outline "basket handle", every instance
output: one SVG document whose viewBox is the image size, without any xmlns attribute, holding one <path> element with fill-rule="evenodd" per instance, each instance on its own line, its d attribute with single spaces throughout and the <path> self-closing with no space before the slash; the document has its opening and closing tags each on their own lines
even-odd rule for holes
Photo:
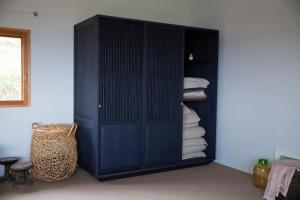
<svg viewBox="0 0 300 200">
<path fill-rule="evenodd" d="M 78 125 L 77 124 L 73 124 L 68 134 L 68 136 L 69 136 L 74 133 L 75 134 L 78 127 Z"/>
<path fill-rule="evenodd" d="M 39 124 L 37 123 L 33 123 L 32 125 L 32 129 L 35 130 L 39 127 Z"/>
</svg>

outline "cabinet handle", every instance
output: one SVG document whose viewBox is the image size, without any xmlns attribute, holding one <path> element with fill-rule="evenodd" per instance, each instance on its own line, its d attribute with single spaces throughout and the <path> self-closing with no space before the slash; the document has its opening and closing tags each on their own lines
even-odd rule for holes
<svg viewBox="0 0 300 200">
<path fill-rule="evenodd" d="M 184 105 L 182 101 L 180 104 L 182 107 Z"/>
<path fill-rule="evenodd" d="M 100 108 L 103 106 L 100 104 L 97 106 Z"/>
</svg>

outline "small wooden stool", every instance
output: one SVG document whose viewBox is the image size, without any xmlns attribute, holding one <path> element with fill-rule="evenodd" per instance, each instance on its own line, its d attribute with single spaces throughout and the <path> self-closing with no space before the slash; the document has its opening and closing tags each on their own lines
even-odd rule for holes
<svg viewBox="0 0 300 200">
<path fill-rule="evenodd" d="M 0 158 L 0 164 L 5 166 L 5 173 L 3 177 L 1 177 L 1 182 L 5 182 L 7 183 L 11 181 L 11 177 L 10 170 L 9 170 L 11 165 L 17 162 L 20 159 L 17 157 L 2 157 L 4 158 Z"/>
<path fill-rule="evenodd" d="M 32 163 L 30 162 L 18 162 L 10 166 L 11 171 L 14 173 L 14 180 L 13 187 L 19 188 L 28 187 L 26 186 L 30 186 L 34 183 L 29 179 L 29 169 L 31 169 L 32 165 Z"/>
</svg>

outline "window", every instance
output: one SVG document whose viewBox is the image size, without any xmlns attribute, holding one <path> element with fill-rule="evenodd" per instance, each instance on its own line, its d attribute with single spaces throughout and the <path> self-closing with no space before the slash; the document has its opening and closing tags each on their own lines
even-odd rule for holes
<svg viewBox="0 0 300 200">
<path fill-rule="evenodd" d="M 29 105 L 30 93 L 30 40 L 30 31 L 28 30 L 5 28 L 0 28 L 0 107 L 25 107 Z"/>
</svg>

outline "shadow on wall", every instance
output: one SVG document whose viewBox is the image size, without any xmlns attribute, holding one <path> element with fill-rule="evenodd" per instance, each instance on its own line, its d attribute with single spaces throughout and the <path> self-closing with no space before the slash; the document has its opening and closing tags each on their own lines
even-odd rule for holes
<svg viewBox="0 0 300 200">
<path fill-rule="evenodd" d="M 4 167 L 2 166 L 0 166 L 0 177 L 4 175 Z"/>
<path fill-rule="evenodd" d="M 295 21 L 295 25 L 299 23 L 297 23 L 298 21 L 296 20 L 298 20 L 297 16 L 299 16 L 300 2 L 299 0 L 287 0 L 286 3 L 287 8 L 290 12 L 292 14 L 297 17 L 294 18 L 296 22 Z M 296 28 L 298 27 L 299 29 L 299 26 L 296 26 Z"/>
<path fill-rule="evenodd" d="M 0 177 L 4 175 L 4 168 L 1 164 L 0 167 Z M 2 157 L 2 154 L 3 150 L 1 149 L 3 149 L 1 145 L 0 147 L 0 157 Z"/>
</svg>

